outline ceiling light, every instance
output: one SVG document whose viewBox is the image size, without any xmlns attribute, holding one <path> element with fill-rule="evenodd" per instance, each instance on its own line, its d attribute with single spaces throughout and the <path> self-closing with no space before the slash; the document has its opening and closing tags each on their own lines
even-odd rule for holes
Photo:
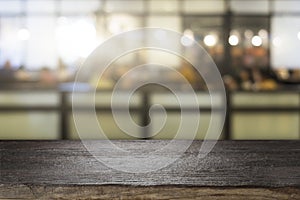
<svg viewBox="0 0 300 200">
<path fill-rule="evenodd" d="M 204 37 L 204 41 L 205 45 L 209 46 L 209 47 L 213 46 L 217 43 L 217 39 L 216 36 L 212 35 L 207 35 Z"/>
<path fill-rule="evenodd" d="M 257 47 L 262 45 L 262 41 L 261 37 L 256 35 L 256 36 L 253 37 L 251 41 L 252 45 Z"/>
</svg>

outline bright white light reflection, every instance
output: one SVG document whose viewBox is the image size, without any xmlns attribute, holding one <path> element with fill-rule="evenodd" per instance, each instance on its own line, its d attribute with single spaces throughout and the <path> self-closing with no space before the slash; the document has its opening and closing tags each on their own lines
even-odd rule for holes
<svg viewBox="0 0 300 200">
<path fill-rule="evenodd" d="M 300 41 L 300 30 L 297 35 L 297 36 Z"/>
<path fill-rule="evenodd" d="M 184 36 L 181 37 L 181 44 L 185 46 L 190 46 L 192 45 L 194 40 L 194 36 L 193 32 L 189 29 L 186 29 L 184 32 Z"/>
<path fill-rule="evenodd" d="M 257 47 L 262 45 L 262 41 L 261 37 L 260 37 L 256 35 L 256 36 L 253 37 L 251 41 L 252 45 Z"/>
<path fill-rule="evenodd" d="M 28 29 L 24 28 L 23 28 L 19 30 L 18 33 L 18 39 L 24 41 L 29 40 L 29 39 L 31 35 Z"/>
<path fill-rule="evenodd" d="M 56 36 L 58 44 L 58 49 L 59 53 L 65 60 L 70 61 L 75 58 L 82 57 L 84 58 L 88 56 L 97 45 L 96 34 L 96 30 L 93 24 L 85 20 L 81 20 L 73 22 L 67 22 L 65 18 L 63 21 L 64 23 L 59 25 L 56 31 Z"/>
<path fill-rule="evenodd" d="M 235 35 L 231 35 L 228 40 L 229 44 L 233 46 L 234 46 L 238 45 L 239 41 L 239 38 Z"/>
<path fill-rule="evenodd" d="M 217 43 L 217 39 L 216 36 L 212 35 L 208 35 L 204 37 L 204 41 L 205 45 L 209 46 L 209 47 L 213 46 Z"/>
</svg>

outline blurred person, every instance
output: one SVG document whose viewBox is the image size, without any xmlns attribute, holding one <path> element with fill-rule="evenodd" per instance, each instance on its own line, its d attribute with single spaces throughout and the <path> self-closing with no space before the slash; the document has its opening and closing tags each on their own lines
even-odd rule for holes
<svg viewBox="0 0 300 200">
<path fill-rule="evenodd" d="M 263 73 L 258 69 L 254 69 L 253 72 L 254 85 L 253 89 L 256 90 L 274 90 L 278 88 L 278 86 L 276 82 L 270 77 L 265 73 Z"/>
<path fill-rule="evenodd" d="M 281 69 L 277 69 L 275 72 L 275 73 L 280 80 L 286 80 L 290 78 L 290 74 L 288 70 L 289 69 L 283 68 L 279 68 Z"/>
<path fill-rule="evenodd" d="M 243 61 L 244 66 L 248 68 L 253 68 L 251 67 L 255 66 L 255 59 L 252 53 L 252 49 L 249 48 L 245 50 Z"/>
<path fill-rule="evenodd" d="M 262 75 L 260 71 L 261 70 L 255 69 L 252 70 L 252 75 L 254 83 L 253 86 L 253 90 L 259 90 L 263 89 L 261 87 L 263 79 Z"/>
<path fill-rule="evenodd" d="M 194 69 L 194 67 L 189 64 L 185 62 L 183 62 L 178 71 L 184 76 L 187 81 L 191 84 L 194 89 L 199 90 L 207 90 L 206 85 L 202 77 L 199 73 L 199 72 Z M 176 77 L 177 79 L 177 76 Z"/>
<path fill-rule="evenodd" d="M 252 82 L 249 71 L 248 71 L 244 69 L 239 73 L 239 80 L 240 88 L 243 90 L 251 90 L 253 82 Z"/>
<path fill-rule="evenodd" d="M 271 78 L 267 76 L 263 76 L 263 81 L 261 83 L 261 89 L 264 90 L 274 90 L 278 89 L 278 84 Z"/>
<path fill-rule="evenodd" d="M 72 80 L 72 73 L 68 70 L 66 66 L 60 58 L 59 61 L 59 62 L 57 74 L 57 78 L 59 82 L 67 82 Z"/>
<path fill-rule="evenodd" d="M 233 77 L 229 75 L 225 75 L 224 77 L 223 75 L 223 79 L 226 89 L 227 89 L 231 91 L 233 90 L 237 90 L 238 89 L 238 85 L 236 81 Z"/>
<path fill-rule="evenodd" d="M 194 70 L 191 66 L 187 64 L 183 64 L 180 68 L 179 71 L 186 79 L 190 84 L 194 86 L 197 82 L 197 79 L 196 74 Z M 177 79 L 177 76 L 174 77 Z"/>
<path fill-rule="evenodd" d="M 2 69 L 0 71 L 0 81 L 5 82 L 11 82 L 15 81 L 15 72 L 12 68 L 11 62 L 8 60 L 7 60 L 4 65 Z"/>
<path fill-rule="evenodd" d="M 54 85 L 57 83 L 57 79 L 55 75 L 49 68 L 45 67 L 43 67 L 40 72 L 39 79 L 41 83 L 41 84 L 49 86 Z"/>
<path fill-rule="evenodd" d="M 112 78 L 111 72 L 110 70 L 106 70 L 102 73 L 101 77 L 96 76 L 92 76 L 91 80 L 89 82 L 90 84 L 98 89 L 112 89 L 114 87 L 115 83 L 112 79 L 111 76 Z"/>
<path fill-rule="evenodd" d="M 18 69 L 15 74 L 15 76 L 18 82 L 19 81 L 28 81 L 30 80 L 30 76 L 28 72 L 26 71 L 24 66 L 22 64 Z"/>
<path fill-rule="evenodd" d="M 297 69 L 293 70 L 293 71 L 291 75 L 291 80 L 296 82 L 300 82 L 300 69 Z"/>
</svg>

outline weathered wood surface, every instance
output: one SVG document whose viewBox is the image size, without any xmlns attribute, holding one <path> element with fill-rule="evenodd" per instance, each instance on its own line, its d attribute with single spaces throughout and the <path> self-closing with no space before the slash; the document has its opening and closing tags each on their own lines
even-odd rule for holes
<svg viewBox="0 0 300 200">
<path fill-rule="evenodd" d="M 223 199 L 262 199 L 300 199 L 300 141 L 219 141 L 214 148 L 204 159 L 198 160 L 196 156 L 202 141 L 195 141 L 181 158 L 169 166 L 158 171 L 146 173 L 125 173 L 107 167 L 95 159 L 84 147 L 80 141 L 0 141 L 1 161 L 0 198 L 66 198 L 74 196 L 88 199 L 92 197 L 105 199 L 110 198 L 151 198 L 167 199 L 174 198 Z M 152 149 L 167 142 L 159 140 L 140 140 L 138 141 L 115 141 L 115 143 L 128 148 L 136 148 L 136 145 L 141 145 L 145 148 Z M 101 141 L 90 141 L 98 146 L 98 151 L 102 151 Z M 168 157 L 168 153 L 161 153 L 162 158 Z"/>
<path fill-rule="evenodd" d="M 299 200 L 300 196 L 300 189 L 294 188 L 236 188 L 204 187 L 191 187 L 169 186 L 112 186 L 57 186 L 49 185 L 45 186 L 29 185 L 18 185 L 16 186 L 5 186 L 0 187 L 0 199 L 13 199 L 17 198 L 28 199 L 100 199 L 162 199 L 166 200 L 171 199 L 188 199 L 211 200 L 276 200 L 280 199 L 293 200 Z"/>
</svg>

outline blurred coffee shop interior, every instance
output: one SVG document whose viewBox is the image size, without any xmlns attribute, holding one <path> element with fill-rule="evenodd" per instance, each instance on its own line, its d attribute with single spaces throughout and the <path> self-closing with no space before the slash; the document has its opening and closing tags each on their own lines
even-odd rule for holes
<svg viewBox="0 0 300 200">
<path fill-rule="evenodd" d="M 84 93 L 95 89 L 95 115 L 88 109 L 81 111 L 81 124 L 85 125 L 85 133 L 79 136 L 76 129 L 72 113 L 72 86 L 79 68 L 91 52 L 98 46 L 113 35 L 143 27 L 155 27 L 168 29 L 178 32 L 202 45 L 217 65 L 226 88 L 227 112 L 223 131 L 220 139 L 250 140 L 287 139 L 300 140 L 300 0 L 0 0 L 0 139 L 102 139 L 97 132 L 90 128 L 91 118 L 96 118 L 109 139 L 138 139 L 124 133 L 115 123 L 111 110 L 111 95 L 115 84 L 122 75 L 141 63 L 161 63 L 173 67 L 185 77 L 196 91 L 201 117 L 196 139 L 204 139 L 210 122 L 210 99 L 205 82 L 190 64 L 178 56 L 169 53 L 152 50 L 141 50 L 124 55 L 111 64 L 105 72 L 103 80 L 99 82 L 92 72 L 89 78 L 82 82 L 81 94 L 79 101 L 83 108 L 88 102 Z M 138 133 L 134 125 L 130 131 L 146 139 L 150 134 L 152 139 L 172 139 L 178 129 L 181 114 L 180 107 L 174 96 L 169 90 L 150 84 L 146 89 L 141 89 L 134 93 L 130 101 L 130 113 L 133 120 L 142 126 L 146 125 L 151 121 L 146 133 Z M 141 71 L 137 78 L 163 79 L 179 88 L 184 93 L 185 89 L 177 78 L 163 68 L 159 67 Z M 158 133 L 154 135 L 150 132 L 156 129 L 163 117 L 161 112 L 153 112 L 150 119 L 148 109 L 152 104 L 160 104 L 165 107 L 167 114 L 166 123 Z M 184 127 L 187 133 L 181 139 L 192 139 L 189 135 L 189 127 Z M 128 109 L 128 105 L 120 100 L 119 109 Z M 130 81 L 123 85 L 124 92 L 133 85 Z M 164 34 L 152 36 L 164 41 Z M 183 106 L 189 106 L 189 93 Z M 208 136 L 209 139 L 218 139 L 214 136 Z M 193 111 L 191 111 L 190 119 L 193 120 Z M 114 47 L 106 51 L 113 52 Z"/>
</svg>

